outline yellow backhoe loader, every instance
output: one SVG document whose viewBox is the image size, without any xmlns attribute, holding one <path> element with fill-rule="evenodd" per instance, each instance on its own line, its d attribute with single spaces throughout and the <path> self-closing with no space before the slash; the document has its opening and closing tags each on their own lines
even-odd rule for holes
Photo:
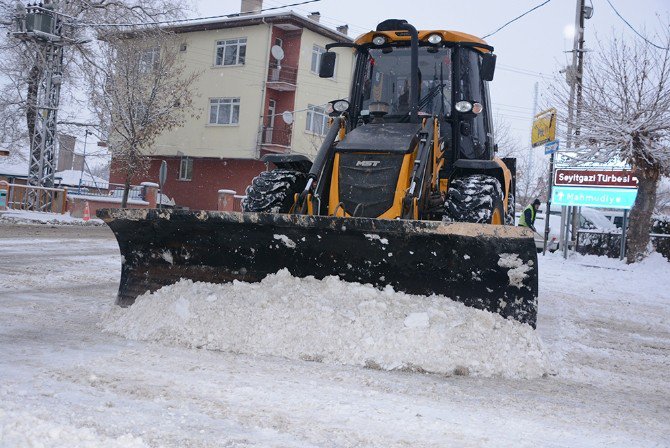
<svg viewBox="0 0 670 448">
<path fill-rule="evenodd" d="M 496 158 L 488 84 L 493 78 L 496 58 L 491 47 L 478 37 L 458 32 L 437 30 L 419 31 L 402 19 L 382 21 L 375 30 L 360 36 L 354 43 L 334 43 L 326 47 L 350 47 L 356 54 L 350 98 L 330 102 L 331 126 L 314 160 L 295 154 L 265 156 L 263 160 L 274 168 L 259 174 L 248 187 L 242 213 L 174 210 L 104 210 L 97 213 L 115 232 L 124 258 L 118 304 L 130 305 L 138 295 L 185 278 L 206 282 L 257 281 L 285 267 L 298 277 L 336 275 L 344 279 L 421 295 L 435 294 L 535 326 L 537 307 L 537 258 L 533 236 L 527 228 L 514 227 L 515 160 Z M 320 77 L 332 77 L 336 54 L 328 51 L 321 56 Z"/>
</svg>

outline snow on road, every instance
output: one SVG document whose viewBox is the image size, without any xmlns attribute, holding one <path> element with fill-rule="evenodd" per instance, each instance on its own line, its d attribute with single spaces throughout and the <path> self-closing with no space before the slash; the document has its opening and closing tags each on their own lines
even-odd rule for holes
<svg viewBox="0 0 670 448">
<path fill-rule="evenodd" d="M 157 341 L 238 353 L 271 355 L 392 370 L 419 371 L 452 375 L 456 371 L 479 376 L 539 377 L 547 372 L 546 359 L 536 332 L 529 326 L 437 296 L 425 297 L 396 292 L 390 287 L 380 291 L 370 285 L 343 282 L 338 277 L 329 277 L 323 280 L 294 278 L 286 269 L 255 284 L 237 282 L 220 285 L 185 280 L 139 298 L 133 307 L 117 310 L 106 318 L 104 329 L 132 339 Z"/>
<path fill-rule="evenodd" d="M 632 268 L 616 261 L 582 256 L 565 262 L 558 255 L 540 259 L 540 310 L 537 334 L 541 338 L 549 375 L 529 379 L 435 374 L 380 370 L 335 363 L 336 359 L 311 362 L 264 354 L 246 354 L 177 345 L 168 337 L 152 342 L 130 340 L 102 330 L 117 311 L 112 309 L 120 268 L 120 255 L 110 232 L 104 227 L 0 226 L 0 447 L 30 446 L 173 447 L 342 447 L 365 446 L 395 447 L 564 446 L 670 446 L 670 264 L 658 256 Z M 411 313 L 408 327 L 415 330 L 425 324 L 426 319 Z M 182 304 L 173 311 L 192 318 L 198 310 Z"/>
</svg>

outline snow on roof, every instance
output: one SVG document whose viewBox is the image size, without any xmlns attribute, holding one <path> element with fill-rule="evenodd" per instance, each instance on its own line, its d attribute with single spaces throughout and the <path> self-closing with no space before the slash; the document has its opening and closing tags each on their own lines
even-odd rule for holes
<svg viewBox="0 0 670 448">
<path fill-rule="evenodd" d="M 60 185 L 78 186 L 81 178 L 82 182 L 87 185 L 96 185 L 107 188 L 108 182 L 109 181 L 93 175 L 86 172 L 82 172 L 78 170 L 65 170 L 55 173 L 55 178 L 60 180 Z"/>
<path fill-rule="evenodd" d="M 216 27 L 237 27 L 244 26 L 259 21 L 272 22 L 285 19 L 297 21 L 303 26 L 314 31 L 341 42 L 351 42 L 352 38 L 319 22 L 300 15 L 291 10 L 283 12 L 251 14 L 232 14 L 228 17 L 217 17 L 189 20 L 182 23 L 167 26 L 167 28 L 177 32 L 187 32 L 206 29 L 213 29 Z"/>
<path fill-rule="evenodd" d="M 29 169 L 27 160 L 23 160 L 17 157 L 13 157 L 0 157 L 0 175 L 16 177 L 27 177 Z"/>
</svg>

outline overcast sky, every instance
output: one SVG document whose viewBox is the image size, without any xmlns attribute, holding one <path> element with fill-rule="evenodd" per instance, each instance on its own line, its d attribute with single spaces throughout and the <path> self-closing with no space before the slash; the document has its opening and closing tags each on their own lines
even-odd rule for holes
<svg viewBox="0 0 670 448">
<path fill-rule="evenodd" d="M 571 50 L 573 40 L 565 28 L 574 25 L 576 0 L 553 0 L 487 39 L 488 43 L 494 46 L 498 61 L 495 79 L 491 85 L 494 113 L 508 121 L 516 136 L 524 145 L 529 144 L 534 84 L 539 81 L 540 95 L 548 78 L 569 63 L 571 56 L 566 50 Z M 419 29 L 445 29 L 462 31 L 481 36 L 491 33 L 506 22 L 539 4 L 545 0 L 440 0 L 417 1 L 397 0 L 321 0 L 310 4 L 289 8 L 302 15 L 318 10 L 321 14 L 321 22 L 331 27 L 348 24 L 352 38 L 375 28 L 377 23 L 388 18 L 401 18 L 407 20 Z M 640 31 L 644 29 L 651 31 L 659 29 L 660 25 L 657 15 L 667 18 L 670 13 L 670 0 L 610 0 L 624 18 Z M 606 0 L 587 0 L 585 4 L 594 6 L 594 14 L 585 26 L 586 48 L 594 48 L 596 37 L 608 38 L 614 29 L 629 39 L 637 39 L 610 7 Z M 198 13 L 205 16 L 239 12 L 240 0 L 196 0 Z M 300 0 L 264 0 L 264 8 L 296 3 Z"/>
</svg>

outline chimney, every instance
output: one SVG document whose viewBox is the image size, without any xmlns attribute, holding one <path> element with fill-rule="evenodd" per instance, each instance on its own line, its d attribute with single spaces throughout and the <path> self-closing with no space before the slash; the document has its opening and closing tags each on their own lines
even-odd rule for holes
<svg viewBox="0 0 670 448">
<path fill-rule="evenodd" d="M 340 34 L 348 35 L 348 30 L 349 28 L 348 24 L 344 24 L 346 25 L 343 25 L 336 27 L 337 32 L 342 33 Z"/>
<path fill-rule="evenodd" d="M 320 12 L 316 11 L 309 14 L 307 17 L 312 20 L 316 22 L 319 22 L 320 20 Z"/>
<path fill-rule="evenodd" d="M 241 15 L 252 14 L 260 14 L 262 9 L 263 4 L 263 0 L 241 0 L 241 4 L 240 13 Z"/>
</svg>

